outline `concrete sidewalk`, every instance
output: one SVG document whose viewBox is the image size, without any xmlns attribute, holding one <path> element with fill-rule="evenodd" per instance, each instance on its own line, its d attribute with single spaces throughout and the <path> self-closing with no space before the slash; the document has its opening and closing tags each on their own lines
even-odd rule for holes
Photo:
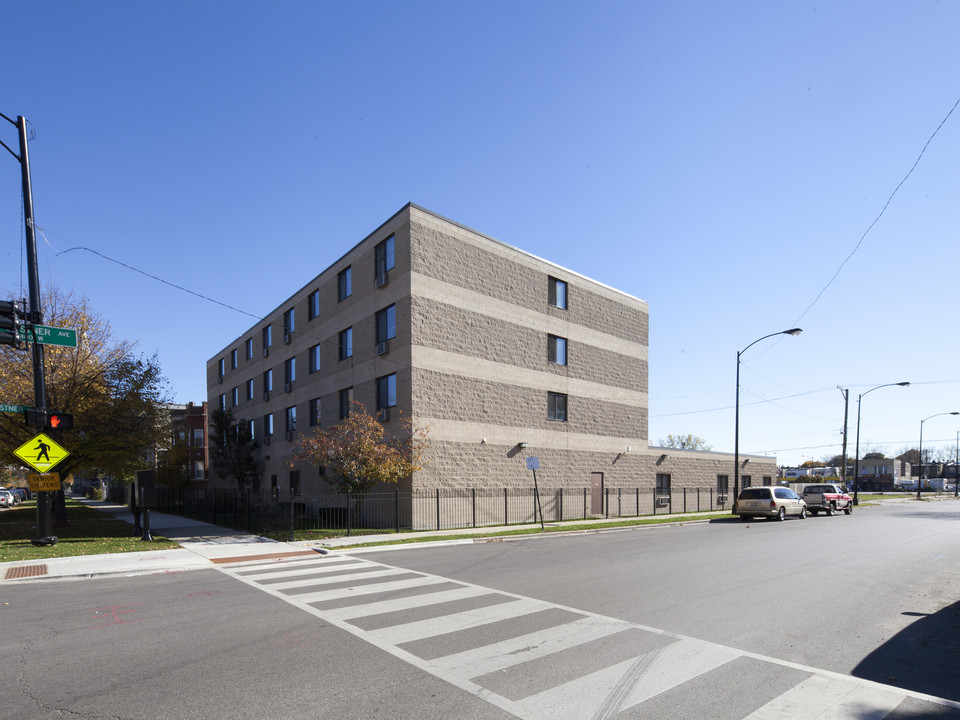
<svg viewBox="0 0 960 720">
<path fill-rule="evenodd" d="M 263 559 L 274 559 L 318 552 L 302 543 L 285 543 L 191 519 L 157 512 L 150 512 L 150 531 L 168 538 L 180 544 L 180 549 L 149 550 L 149 541 L 144 542 L 145 551 L 68 557 L 0 563 L 0 583 L 48 578 L 89 577 L 108 575 L 135 575 L 176 572 L 209 567 L 215 564 Z M 134 525 L 134 516 L 125 505 L 75 498 L 85 504 L 113 515 Z"/>
</svg>

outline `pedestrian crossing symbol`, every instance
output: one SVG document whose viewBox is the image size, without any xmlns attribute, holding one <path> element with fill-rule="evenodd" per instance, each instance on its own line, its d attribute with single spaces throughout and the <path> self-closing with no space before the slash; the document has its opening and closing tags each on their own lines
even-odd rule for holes
<svg viewBox="0 0 960 720">
<path fill-rule="evenodd" d="M 13 453 L 20 459 L 40 473 L 45 473 L 51 468 L 57 465 L 68 456 L 69 452 L 43 433 L 39 433 L 36 437 L 17 448 Z"/>
</svg>

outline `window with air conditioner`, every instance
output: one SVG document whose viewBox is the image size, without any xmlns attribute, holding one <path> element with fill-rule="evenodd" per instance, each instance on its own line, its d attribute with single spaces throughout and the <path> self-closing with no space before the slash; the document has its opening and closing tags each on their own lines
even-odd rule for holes
<svg viewBox="0 0 960 720">
<path fill-rule="evenodd" d="M 378 287 L 386 284 L 389 271 L 395 267 L 395 254 L 394 249 L 395 243 L 394 236 L 392 235 L 375 246 L 375 283 Z"/>
<path fill-rule="evenodd" d="M 396 372 L 388 375 L 377 378 L 377 410 L 380 411 L 386 410 L 391 407 L 396 407 L 397 401 Z M 389 416 L 387 413 L 384 419 Z"/>
<path fill-rule="evenodd" d="M 377 354 L 383 354 L 379 346 L 384 346 L 383 352 L 385 352 L 387 342 L 396 337 L 396 308 L 394 303 L 376 313 L 375 317 L 376 329 L 376 342 L 378 346 Z"/>
</svg>

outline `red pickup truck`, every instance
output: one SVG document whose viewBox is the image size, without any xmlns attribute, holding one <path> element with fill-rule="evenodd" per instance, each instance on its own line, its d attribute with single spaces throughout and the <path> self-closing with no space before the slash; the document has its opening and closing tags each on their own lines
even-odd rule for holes
<svg viewBox="0 0 960 720">
<path fill-rule="evenodd" d="M 853 512 L 853 498 L 843 491 L 838 484 L 818 484 L 816 485 L 809 485 L 804 488 L 801 494 L 807 505 L 808 511 L 811 515 L 817 515 L 822 510 L 828 515 L 833 515 L 836 511 L 841 510 L 848 515 Z"/>
</svg>

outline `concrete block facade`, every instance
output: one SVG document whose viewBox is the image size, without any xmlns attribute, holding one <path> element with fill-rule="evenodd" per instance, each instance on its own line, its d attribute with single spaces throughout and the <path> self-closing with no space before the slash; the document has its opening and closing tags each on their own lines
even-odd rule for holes
<svg viewBox="0 0 960 720">
<path fill-rule="evenodd" d="M 596 487 L 638 490 L 652 502 L 658 473 L 675 494 L 685 488 L 716 489 L 718 476 L 729 476 L 732 491 L 733 459 L 730 455 L 648 448 L 648 358 L 649 308 L 645 302 L 410 204 L 207 362 L 208 406 L 233 408 L 235 416 L 250 424 L 259 447 L 262 487 L 295 488 L 306 494 L 326 488 L 316 468 L 290 468 L 291 446 L 298 433 L 311 431 L 311 406 L 320 405 L 319 426 L 327 427 L 339 421 L 340 397 L 347 389 L 373 413 L 377 405 L 377 378 L 395 375 L 398 404 L 389 410 L 393 419 L 398 411 L 429 427 L 428 465 L 400 486 L 401 490 L 495 488 L 527 488 L 533 484 L 527 457 L 539 458 L 539 485 L 574 495 Z M 742 475 L 750 476 L 754 485 L 776 476 L 776 459 L 742 455 Z M 378 348 L 377 314 L 392 306 L 397 334 Z M 375 257 L 385 241 L 391 243 L 393 266 L 384 274 Z M 341 358 L 340 335 L 349 328 L 352 334 L 352 355 Z M 350 294 L 342 298 L 343 275 L 349 268 Z M 289 408 L 295 408 L 295 429 L 288 431 Z M 295 379 L 286 378 L 291 358 L 295 365 Z M 272 414 L 273 434 L 267 435 Z"/>
</svg>

